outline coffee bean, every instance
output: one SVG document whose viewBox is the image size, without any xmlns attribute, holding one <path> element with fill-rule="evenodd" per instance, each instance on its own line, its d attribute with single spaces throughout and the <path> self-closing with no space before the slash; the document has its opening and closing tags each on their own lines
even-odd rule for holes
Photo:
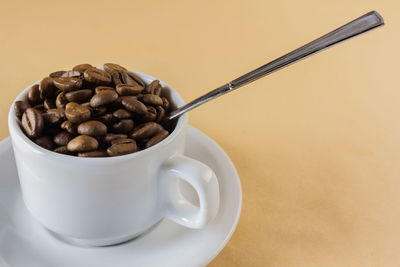
<svg viewBox="0 0 400 267">
<path fill-rule="evenodd" d="M 136 83 L 140 85 L 140 87 L 145 88 L 146 86 L 145 82 L 138 76 L 132 72 L 128 71 L 126 73 L 131 79 L 135 80 Z"/>
<path fill-rule="evenodd" d="M 110 124 L 112 120 L 113 115 L 111 114 L 105 114 L 97 117 L 93 117 L 92 119 L 97 120 L 107 125 L 108 124 Z"/>
<path fill-rule="evenodd" d="M 127 71 L 126 68 L 123 67 L 117 64 L 111 63 L 105 63 L 103 66 L 104 70 L 108 72 L 114 72 L 112 71 L 120 72 Z"/>
<path fill-rule="evenodd" d="M 139 101 L 134 97 L 127 97 L 122 100 L 122 102 L 123 106 L 128 110 L 132 112 L 136 113 L 140 115 L 143 115 L 147 113 L 147 108 L 143 103 Z"/>
<path fill-rule="evenodd" d="M 53 78 L 57 78 L 62 76 L 66 71 L 57 71 L 55 72 L 51 72 L 53 73 L 49 74 L 49 77 Z"/>
<path fill-rule="evenodd" d="M 80 103 L 85 102 L 90 100 L 93 94 L 92 90 L 88 89 L 80 89 L 82 90 L 73 91 L 65 93 L 65 96 L 67 100 L 71 102 L 75 102 Z"/>
<path fill-rule="evenodd" d="M 94 68 L 89 68 L 84 71 L 84 76 L 85 80 L 91 83 L 99 85 L 106 85 L 111 83 L 112 79 L 110 74 L 105 71 L 92 67 Z"/>
<path fill-rule="evenodd" d="M 167 98 L 163 97 L 162 96 L 163 106 L 165 110 L 169 110 L 170 106 L 170 104 Z"/>
<path fill-rule="evenodd" d="M 56 98 L 56 107 L 59 108 L 65 108 L 65 106 L 68 102 L 68 101 L 65 96 L 65 92 L 62 92 L 58 94 Z"/>
<path fill-rule="evenodd" d="M 44 109 L 44 104 L 39 104 L 33 107 L 34 108 L 42 113 L 46 111 L 45 107 Z"/>
<path fill-rule="evenodd" d="M 95 88 L 95 92 L 96 94 L 100 92 L 100 91 L 109 90 L 115 91 L 116 90 L 112 87 L 108 86 L 98 86 Z"/>
<path fill-rule="evenodd" d="M 120 71 L 121 79 L 123 84 L 129 85 L 137 87 L 140 87 L 143 91 L 144 87 L 144 86 L 140 84 L 134 79 L 132 75 L 131 75 L 126 71 L 122 71 L 121 73 Z"/>
<path fill-rule="evenodd" d="M 157 116 L 157 111 L 154 107 L 150 106 L 148 106 L 147 109 L 147 113 L 145 114 L 141 117 L 142 121 L 146 122 L 155 121 Z"/>
<path fill-rule="evenodd" d="M 112 78 L 112 82 L 116 85 L 124 83 L 122 82 L 120 73 L 116 71 L 107 71 L 111 76 Z"/>
<path fill-rule="evenodd" d="M 148 141 L 146 142 L 145 147 L 146 148 L 150 147 L 160 142 L 166 138 L 169 134 L 169 132 L 165 130 L 163 130 L 158 133 L 158 134 L 153 137 Z"/>
<path fill-rule="evenodd" d="M 162 106 L 158 106 L 156 107 L 157 111 L 157 115 L 156 122 L 159 123 L 165 118 L 165 113 L 166 113 L 163 107 Z"/>
<path fill-rule="evenodd" d="M 81 157 L 107 157 L 108 155 L 106 151 L 107 150 L 94 150 L 96 151 L 82 152 L 78 153 L 78 156 Z"/>
<path fill-rule="evenodd" d="M 45 99 L 43 103 L 44 108 L 47 110 L 56 108 L 56 107 L 55 103 L 53 99 L 47 98 L 49 99 Z"/>
<path fill-rule="evenodd" d="M 118 139 L 111 141 L 111 145 L 121 144 L 134 143 L 136 144 L 136 141 L 132 139 L 128 138 L 120 138 L 122 139 Z"/>
<path fill-rule="evenodd" d="M 90 118 L 91 114 L 90 110 L 84 107 L 83 107 L 77 103 L 73 102 L 69 102 L 66 106 L 65 110 L 65 114 L 68 120 L 72 122 L 77 124 L 88 120 Z"/>
<path fill-rule="evenodd" d="M 80 76 L 81 78 L 82 74 L 80 71 L 70 70 L 71 71 L 66 71 L 61 77 L 79 78 Z"/>
<path fill-rule="evenodd" d="M 71 69 L 74 71 L 77 71 L 83 73 L 86 69 L 94 67 L 92 65 L 88 64 L 80 64 L 75 66 Z"/>
<path fill-rule="evenodd" d="M 104 106 L 99 106 L 101 107 L 93 108 L 92 109 L 92 114 L 94 117 L 98 117 L 103 115 L 107 112 L 107 108 Z"/>
<path fill-rule="evenodd" d="M 157 89 L 157 88 L 161 88 L 160 81 L 158 80 L 154 80 L 144 89 L 144 93 L 147 94 L 154 94 L 154 92 L 160 90 L 161 92 L 161 89 Z"/>
<path fill-rule="evenodd" d="M 68 120 L 67 120 L 63 122 L 62 121 L 60 128 L 63 129 L 72 134 L 75 135 L 77 134 L 77 125 Z"/>
<path fill-rule="evenodd" d="M 124 155 L 135 152 L 137 151 L 137 147 L 136 143 L 124 143 L 120 144 L 117 144 L 113 145 L 108 148 L 107 149 L 107 154 L 112 157 L 115 156 L 119 156 Z"/>
<path fill-rule="evenodd" d="M 22 116 L 26 109 L 30 107 L 30 106 L 27 102 L 23 101 L 16 101 L 14 104 L 14 111 L 17 118 L 21 119 Z"/>
<path fill-rule="evenodd" d="M 138 85 L 137 85 L 120 84 L 116 86 L 116 91 L 117 91 L 119 95 L 123 96 L 128 95 L 133 95 L 131 96 L 137 95 L 142 92 L 143 88 Z"/>
<path fill-rule="evenodd" d="M 157 106 L 158 105 L 162 105 L 163 103 L 162 99 L 157 95 L 149 94 L 144 94 L 141 99 L 145 104 Z"/>
<path fill-rule="evenodd" d="M 96 107 L 97 107 L 109 104 L 113 102 L 118 98 L 118 94 L 113 90 L 103 90 L 93 96 L 90 101 L 90 105 L 95 108 Z"/>
<path fill-rule="evenodd" d="M 74 137 L 75 136 L 70 133 L 65 131 L 63 132 L 61 132 L 54 136 L 53 140 L 55 144 L 59 145 L 60 146 L 65 146 L 69 143 L 70 139 L 71 141 Z"/>
<path fill-rule="evenodd" d="M 79 125 L 77 129 L 78 133 L 82 135 L 97 136 L 101 136 L 106 135 L 107 131 L 107 126 L 101 122 L 96 120 L 89 120 L 91 121 L 87 121 L 80 124 Z"/>
<path fill-rule="evenodd" d="M 42 99 L 40 97 L 39 85 L 37 83 L 30 88 L 28 92 L 28 96 L 29 104 L 32 106 L 34 106 L 42 103 Z"/>
<path fill-rule="evenodd" d="M 114 118 L 119 119 L 119 120 L 132 118 L 132 113 L 130 111 L 123 109 L 119 109 L 115 111 L 114 111 L 112 115 Z"/>
<path fill-rule="evenodd" d="M 28 137 L 32 138 L 40 136 L 42 134 L 44 126 L 44 121 L 42 115 L 42 113 L 37 110 L 33 108 L 27 108 L 22 117 L 22 121 L 21 121 L 23 129 Z"/>
<path fill-rule="evenodd" d="M 54 146 L 53 142 L 49 136 L 42 136 L 35 140 L 35 143 L 40 146 L 44 148 L 49 150 L 53 150 Z"/>
<path fill-rule="evenodd" d="M 54 126 L 58 125 L 64 120 L 65 116 L 64 109 L 60 109 L 56 108 L 58 109 L 50 109 L 46 111 L 46 112 L 42 114 L 43 116 L 44 121 L 46 125 Z"/>
<path fill-rule="evenodd" d="M 156 135 L 165 129 L 159 124 L 154 122 L 148 122 L 141 125 L 140 125 L 134 129 L 132 135 L 131 133 L 130 137 L 136 140 L 137 139 L 141 140 L 150 138 Z"/>
<path fill-rule="evenodd" d="M 56 87 L 64 91 L 71 91 L 80 89 L 82 86 L 82 81 L 80 78 L 66 77 L 64 77 L 54 78 L 53 82 Z"/>
<path fill-rule="evenodd" d="M 94 138 L 90 136 L 85 135 L 81 135 L 72 139 L 67 145 L 67 147 L 68 151 L 75 152 L 85 152 L 90 151 L 97 150 L 99 145 L 98 141 Z"/>
<path fill-rule="evenodd" d="M 134 126 L 134 124 L 133 120 L 129 119 L 124 119 L 112 125 L 112 128 L 113 132 L 118 133 L 129 133 L 133 130 Z"/>
<path fill-rule="evenodd" d="M 70 154 L 70 153 L 67 148 L 67 146 L 61 146 L 56 148 L 53 150 L 53 151 L 57 153 L 64 154 Z"/>
<path fill-rule="evenodd" d="M 102 141 L 106 144 L 110 145 L 112 141 L 119 139 L 124 139 L 128 137 L 126 134 L 117 134 L 110 133 L 106 134 L 106 135 L 102 137 Z"/>
<path fill-rule="evenodd" d="M 58 89 L 54 86 L 53 80 L 54 79 L 50 77 L 46 77 L 42 79 L 39 85 L 40 98 L 43 100 L 54 97 Z"/>
</svg>

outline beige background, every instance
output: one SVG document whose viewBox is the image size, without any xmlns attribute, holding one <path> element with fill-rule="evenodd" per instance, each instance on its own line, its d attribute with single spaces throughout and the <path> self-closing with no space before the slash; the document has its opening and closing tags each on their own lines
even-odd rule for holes
<svg viewBox="0 0 400 267">
<path fill-rule="evenodd" d="M 237 76 L 269 61 L 372 9 L 378 10 L 387 21 L 385 27 L 314 56 L 190 112 L 190 123 L 207 134 L 221 145 L 234 162 L 240 175 L 243 189 L 243 211 L 238 227 L 231 241 L 209 266 L 398 266 L 400 262 L 400 103 L 399 69 L 400 29 L 398 1 L 342 0 L 336 1 L 126 1 L 0 1 L 0 139 L 8 135 L 6 118 L 9 106 L 19 91 L 52 71 L 70 68 L 79 63 L 90 63 L 98 66 L 105 62 L 115 62 L 132 69 L 151 74 L 174 86 L 188 101 L 220 85 Z"/>
</svg>

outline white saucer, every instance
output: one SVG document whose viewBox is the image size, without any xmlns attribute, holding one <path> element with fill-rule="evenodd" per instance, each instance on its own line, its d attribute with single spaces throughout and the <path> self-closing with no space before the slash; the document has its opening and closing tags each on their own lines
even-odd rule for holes
<svg viewBox="0 0 400 267">
<path fill-rule="evenodd" d="M 9 267 L 95 267 L 171 266 L 176 267 L 205 266 L 222 250 L 234 232 L 240 215 L 242 199 L 241 188 L 239 178 L 234 166 L 222 149 L 210 138 L 198 130 L 189 126 L 187 136 L 185 154 L 206 164 L 214 170 L 218 178 L 220 189 L 220 209 L 216 219 L 205 228 L 200 230 L 194 230 L 183 227 L 165 219 L 147 233 L 129 242 L 115 246 L 103 247 L 78 247 L 64 242 L 53 235 L 43 228 L 30 216 L 22 201 L 10 138 L 7 138 L 0 142 L 0 266 Z M 192 188 L 182 183 L 181 189 L 183 194 L 196 203 L 196 196 Z"/>
</svg>

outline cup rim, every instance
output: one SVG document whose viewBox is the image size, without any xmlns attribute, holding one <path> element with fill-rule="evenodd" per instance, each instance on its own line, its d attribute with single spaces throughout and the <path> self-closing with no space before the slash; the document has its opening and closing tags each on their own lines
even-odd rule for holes
<svg viewBox="0 0 400 267">
<path fill-rule="evenodd" d="M 15 102 L 23 99 L 32 85 L 39 84 L 41 80 L 33 83 L 28 86 L 21 92 L 17 96 L 13 101 L 10 107 L 8 117 L 8 125 L 11 137 L 14 142 L 23 142 L 31 150 L 35 153 L 46 157 L 49 159 L 53 158 L 56 159 L 70 161 L 74 161 L 78 160 L 79 162 L 86 161 L 86 163 L 98 163 L 96 162 L 107 163 L 123 160 L 129 160 L 146 156 L 161 148 L 168 146 L 185 128 L 188 122 L 188 114 L 186 113 L 179 117 L 176 125 L 173 131 L 169 135 L 168 137 L 155 145 L 140 151 L 128 154 L 112 157 L 80 157 L 58 153 L 44 148 L 38 145 L 26 136 L 19 124 L 19 119 L 16 117 L 14 109 Z M 147 83 L 155 80 L 159 80 L 163 87 L 168 88 L 171 92 L 172 98 L 174 98 L 174 104 L 178 107 L 183 106 L 185 103 L 183 99 L 175 89 L 161 80 L 147 74 L 136 71 L 127 70 L 137 75 Z"/>
</svg>

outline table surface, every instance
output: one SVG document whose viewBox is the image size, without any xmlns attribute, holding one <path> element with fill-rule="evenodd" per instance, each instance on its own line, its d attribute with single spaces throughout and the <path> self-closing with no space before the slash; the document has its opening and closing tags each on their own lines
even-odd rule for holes
<svg viewBox="0 0 400 267">
<path fill-rule="evenodd" d="M 99 66 L 106 62 L 115 62 L 132 69 L 153 75 L 172 85 L 188 101 L 313 39 L 373 9 L 379 11 L 386 20 L 386 26 L 323 52 L 209 103 L 190 112 L 190 123 L 218 142 L 236 164 L 243 186 L 243 210 L 237 229 L 229 243 L 209 266 L 393 266 L 399 264 L 400 216 L 400 91 L 399 80 L 400 42 L 399 1 L 385 1 L 360 0 L 316 1 L 121 1 L 110 1 L 10 1 L 2 3 L 0 22 L 0 139 L 7 137 L 7 112 L 15 96 L 29 84 L 56 70 L 68 69 L 79 63 L 89 63 Z"/>
</svg>

